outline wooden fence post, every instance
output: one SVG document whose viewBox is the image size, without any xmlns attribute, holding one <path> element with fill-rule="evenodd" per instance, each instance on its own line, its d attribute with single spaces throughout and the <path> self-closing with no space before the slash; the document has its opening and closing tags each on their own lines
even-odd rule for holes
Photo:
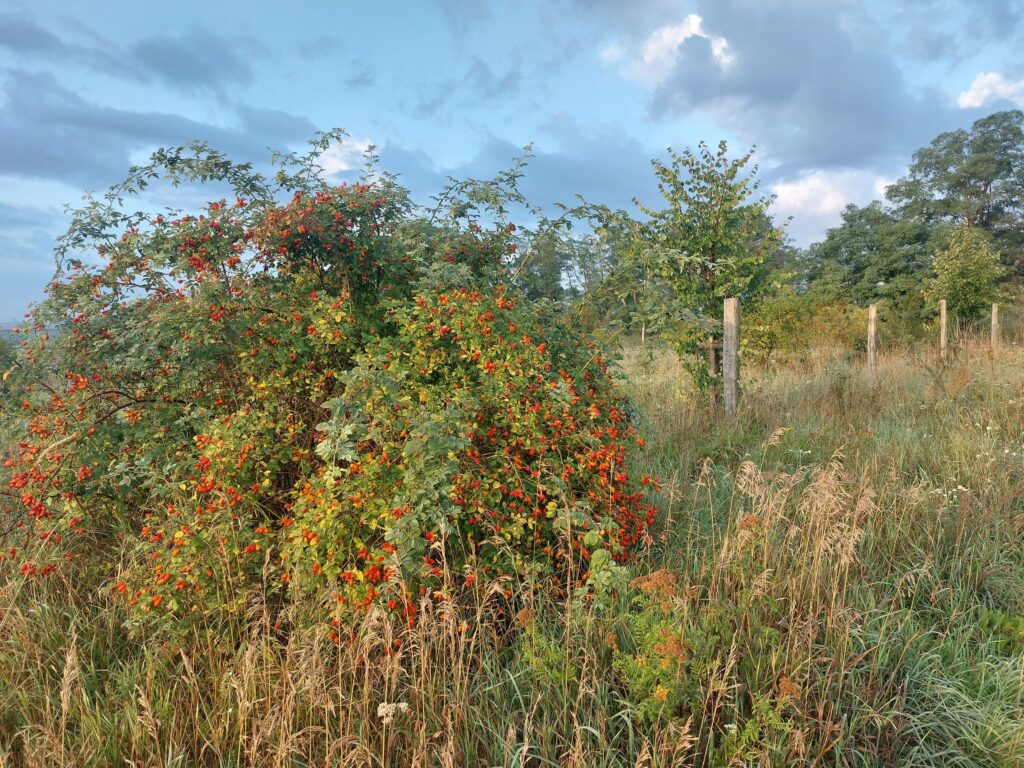
<svg viewBox="0 0 1024 768">
<path fill-rule="evenodd" d="M 993 302 L 991 312 L 991 350 L 994 354 L 999 347 L 1000 341 L 999 308 L 999 304 Z"/>
<path fill-rule="evenodd" d="M 735 419 L 738 413 L 738 385 L 739 361 L 738 357 L 740 312 L 739 302 L 738 298 L 726 298 L 724 302 L 723 323 L 723 368 L 725 411 L 727 419 Z"/>
<path fill-rule="evenodd" d="M 717 408 L 718 380 L 718 365 L 716 349 L 716 342 L 712 336 L 707 343 L 707 353 L 708 375 L 710 384 L 709 389 L 709 404 L 712 411 Z"/>
<path fill-rule="evenodd" d="M 873 377 L 876 373 L 877 366 L 876 345 L 877 304 L 870 304 L 868 311 L 867 357 L 869 375 Z"/>
<path fill-rule="evenodd" d="M 942 361 L 946 361 L 948 348 L 947 311 L 947 302 L 944 298 L 939 301 L 940 319 L 940 357 Z"/>
</svg>

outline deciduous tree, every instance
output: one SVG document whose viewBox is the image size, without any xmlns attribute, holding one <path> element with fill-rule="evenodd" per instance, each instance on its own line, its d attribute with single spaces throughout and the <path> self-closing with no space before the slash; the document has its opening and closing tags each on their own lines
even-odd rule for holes
<svg viewBox="0 0 1024 768">
<path fill-rule="evenodd" d="M 726 141 L 721 141 L 714 151 L 702 142 L 695 150 L 669 151 L 669 162 L 653 161 L 660 192 L 667 206 L 659 209 L 637 204 L 650 218 L 646 228 L 648 241 L 642 257 L 655 266 L 657 274 L 679 302 L 704 320 L 699 324 L 690 323 L 678 341 L 681 352 L 691 352 L 703 347 L 707 356 L 707 375 L 716 376 L 715 346 L 720 334 L 718 327 L 724 299 L 733 295 L 745 300 L 757 294 L 764 286 L 766 257 L 781 243 L 781 237 L 769 214 L 773 197 L 761 195 L 756 165 L 748 169 L 754 149 L 737 158 L 730 158 Z"/>
<path fill-rule="evenodd" d="M 933 265 L 933 275 L 927 288 L 932 304 L 943 298 L 947 301 L 947 309 L 954 318 L 971 319 L 981 316 L 997 296 L 997 282 L 1005 272 L 1000 265 L 998 255 L 991 247 L 988 234 L 976 227 L 963 224 L 951 234 L 945 247 L 936 254 Z"/>
</svg>

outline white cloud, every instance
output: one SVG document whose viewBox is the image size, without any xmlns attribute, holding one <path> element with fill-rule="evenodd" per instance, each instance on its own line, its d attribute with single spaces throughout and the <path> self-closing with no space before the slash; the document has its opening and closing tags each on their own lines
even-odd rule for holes
<svg viewBox="0 0 1024 768">
<path fill-rule="evenodd" d="M 328 178 L 333 179 L 362 166 L 364 154 L 373 143 L 368 139 L 350 138 L 342 142 L 337 142 L 333 144 L 320 156 L 319 161 Z"/>
<path fill-rule="evenodd" d="M 689 14 L 680 24 L 666 25 L 655 30 L 643 44 L 639 59 L 636 64 L 637 71 L 647 79 L 660 80 L 669 73 L 678 56 L 678 49 L 684 41 L 693 36 L 706 37 L 702 30 L 702 18 L 695 14 Z"/>
<path fill-rule="evenodd" d="M 844 184 L 832 174 L 822 171 L 803 172 L 796 180 L 778 182 L 772 189 L 777 198 L 776 203 L 779 209 L 787 211 L 787 215 L 800 214 L 807 214 L 815 216 L 826 216 L 838 214 L 849 200 Z"/>
<path fill-rule="evenodd" d="M 601 60 L 608 64 L 613 64 L 619 62 L 625 54 L 624 49 L 618 43 L 612 42 L 605 45 L 601 50 L 599 54 Z"/>
<path fill-rule="evenodd" d="M 874 192 L 876 197 L 880 199 L 884 197 L 888 187 L 895 183 L 897 180 L 893 178 L 889 178 L 878 176 L 874 185 Z"/>
<path fill-rule="evenodd" d="M 1014 81 L 1008 80 L 1000 74 L 992 72 L 984 72 L 978 74 L 967 91 L 962 92 L 958 98 L 957 103 L 960 108 L 975 108 L 982 107 L 993 101 L 1007 100 L 1024 107 L 1024 79 Z"/>
<path fill-rule="evenodd" d="M 863 205 L 882 196 L 885 187 L 893 181 L 870 170 L 847 169 L 835 171 L 816 170 L 802 171 L 797 178 L 776 182 L 770 190 L 777 196 L 773 209 L 778 220 L 793 217 L 787 233 L 800 245 L 805 245 L 820 238 L 826 229 L 840 224 L 842 210 L 849 204 Z"/>
<path fill-rule="evenodd" d="M 736 58 L 729 45 L 728 41 L 723 37 L 711 37 L 712 49 L 712 53 L 722 69 L 727 69 L 730 65 L 734 63 Z"/>
<path fill-rule="evenodd" d="M 636 55 L 631 57 L 625 72 L 633 78 L 652 84 L 658 84 L 670 74 L 678 59 L 680 46 L 691 37 L 699 37 L 710 41 L 712 54 L 721 69 L 726 69 L 734 63 L 736 57 L 725 37 L 712 36 L 704 31 L 702 17 L 696 14 L 689 14 L 679 24 L 667 24 L 656 29 L 645 39 Z M 606 63 L 615 64 L 627 58 L 627 51 L 617 43 L 608 43 L 600 50 L 600 59 Z"/>
</svg>

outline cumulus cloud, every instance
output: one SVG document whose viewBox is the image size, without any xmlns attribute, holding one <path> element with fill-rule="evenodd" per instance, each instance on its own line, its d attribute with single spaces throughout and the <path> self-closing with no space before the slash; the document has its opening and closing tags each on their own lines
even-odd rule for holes
<svg viewBox="0 0 1024 768">
<path fill-rule="evenodd" d="M 66 54 L 78 48 L 64 42 L 50 31 L 32 21 L 14 14 L 0 13 L 0 47 L 22 53 Z"/>
<path fill-rule="evenodd" d="M 558 114 L 544 123 L 543 131 L 552 146 L 546 150 L 536 150 L 528 163 L 520 188 L 530 201 L 550 211 L 555 203 L 574 204 L 577 195 L 584 194 L 589 201 L 632 210 L 634 196 L 655 206 L 659 201 L 655 177 L 650 165 L 651 154 L 646 147 L 614 125 L 582 126 L 568 114 Z M 427 152 L 390 144 L 381 150 L 381 167 L 399 175 L 400 182 L 411 189 L 415 198 L 422 201 L 442 188 L 450 178 L 491 178 L 510 167 L 513 159 L 522 155 L 522 146 L 492 135 L 471 159 L 463 163 L 444 167 L 438 166 Z"/>
<path fill-rule="evenodd" d="M 14 54 L 20 62 L 39 60 L 44 61 L 58 61 L 129 79 L 142 80 L 142 74 L 133 62 L 121 55 L 116 46 L 101 39 L 94 39 L 93 44 L 69 42 L 57 36 L 54 32 L 33 20 L 20 15 L 0 13 L 0 49 Z"/>
<path fill-rule="evenodd" d="M 957 100 L 957 105 L 962 109 L 983 107 L 993 102 L 1004 101 L 1012 102 L 1020 106 L 1024 106 L 1024 79 L 1014 80 L 1009 80 L 1000 74 L 992 72 L 984 72 L 978 74 L 968 90 L 961 92 Z"/>
<path fill-rule="evenodd" d="M 368 139 L 349 138 L 344 141 L 332 144 L 320 157 L 320 163 L 328 178 L 335 180 L 361 167 L 366 153 L 374 143 Z"/>
<path fill-rule="evenodd" d="M 655 30 L 643 44 L 639 59 L 636 63 L 637 72 L 646 79 L 660 82 L 676 62 L 680 45 L 686 40 L 696 35 L 703 36 L 701 17 L 690 13 L 681 23 L 666 25 Z"/>
<path fill-rule="evenodd" d="M 56 211 L 27 205 L 12 205 L 0 200 L 0 230 L 3 234 L 4 247 L 0 252 L 0 274 L 4 274 L 4 280 L 0 282 L 0 322 L 15 320 L 24 310 L 28 302 L 42 298 L 44 285 L 53 277 L 54 263 L 51 256 L 54 234 L 60 229 L 62 218 Z M 11 179 L 2 179 L 6 187 Z"/>
<path fill-rule="evenodd" d="M 0 255 L 0 273 L 6 277 L 0 286 L 0 322 L 22 312 L 28 301 L 41 298 L 43 286 L 53 274 L 52 250 L 55 238 L 68 222 L 55 206 L 54 211 L 17 204 L 17 189 L 35 189 L 32 197 L 46 197 L 56 202 L 73 202 L 80 188 L 102 189 L 123 178 L 131 162 L 147 155 L 154 147 L 183 144 L 194 139 L 204 140 L 240 160 L 269 158 L 268 145 L 285 149 L 311 137 L 316 128 L 306 119 L 275 110 L 238 106 L 228 110 L 229 125 L 215 125 L 166 112 L 123 109 L 94 103 L 63 86 L 53 74 L 18 70 L 0 72 L 0 185 L 5 191 L 0 204 L 0 234 L 5 245 Z M 163 201 L 179 200 L 190 192 L 182 188 Z"/>
<path fill-rule="evenodd" d="M 185 33 L 148 35 L 126 46 L 103 39 L 90 30 L 82 42 L 70 42 L 58 36 L 50 29 L 29 18 L 0 13 L 0 47 L 18 56 L 22 64 L 33 62 L 73 64 L 124 80 L 146 83 L 159 83 L 173 89 L 190 93 L 204 91 L 220 95 L 231 85 L 249 83 L 254 74 L 237 43 L 205 29 L 195 28 Z"/>
<path fill-rule="evenodd" d="M 723 70 L 735 62 L 735 55 L 726 38 L 709 34 L 704 31 L 702 17 L 696 14 L 689 14 L 681 22 L 668 24 L 658 27 L 641 42 L 635 54 L 630 57 L 620 43 L 614 42 L 606 44 L 601 50 L 600 58 L 607 63 L 616 63 L 623 60 L 627 60 L 626 73 L 639 80 L 654 84 L 661 82 L 671 74 L 679 59 L 683 44 L 692 38 L 700 38 L 710 42 L 712 57 Z"/>
<path fill-rule="evenodd" d="M 827 228 L 839 225 L 842 210 L 849 204 L 863 205 L 880 197 L 892 179 L 870 170 L 854 169 L 827 170 L 823 169 L 804 170 L 794 177 L 777 181 L 769 187 L 776 198 L 773 210 L 780 220 L 793 217 L 787 233 L 799 245 L 805 245 L 818 238 Z"/>
<path fill-rule="evenodd" d="M 923 61 L 947 63 L 966 59 L 976 54 L 980 43 L 1001 42 L 1016 36 L 1024 8 L 1022 0 L 972 0 L 968 3 L 961 0 L 888 0 L 880 8 L 883 18 L 903 52 Z M 971 34 L 963 34 L 967 28 Z"/>
<path fill-rule="evenodd" d="M 647 36 L 652 28 L 665 22 L 669 18 L 678 17 L 680 12 L 679 0 L 553 0 L 552 5 L 557 8 L 560 6 L 564 13 L 611 20 L 617 33 L 632 41 L 640 40 Z"/>
<path fill-rule="evenodd" d="M 492 10 L 488 0 L 434 0 L 435 4 L 453 33 L 457 36 L 464 35 L 471 26 L 490 20 L 492 16 Z"/>
<path fill-rule="evenodd" d="M 603 46 L 598 54 L 603 63 L 612 64 L 620 62 L 625 55 L 625 49 L 619 43 L 611 42 Z"/>
<path fill-rule="evenodd" d="M 229 84 L 246 83 L 252 80 L 253 74 L 248 62 L 237 49 L 237 45 L 217 34 L 201 29 L 193 29 L 185 33 L 154 35 L 141 38 L 126 50 L 126 58 L 137 65 L 145 75 L 173 88 L 189 91 L 208 90 L 215 93 L 222 93 Z"/>
<path fill-rule="evenodd" d="M 784 3 L 741 0 L 697 0 L 702 27 L 727 40 L 733 59 L 723 68 L 713 39 L 693 34 L 680 45 L 670 71 L 650 90 L 651 115 L 667 120 L 697 115 L 711 118 L 729 133 L 764 150 L 763 157 L 786 168 L 880 166 L 909 154 L 939 131 L 959 123 L 947 99 L 936 90 L 913 90 L 877 34 L 847 23 L 836 4 L 805 0 Z"/>
<path fill-rule="evenodd" d="M 267 157 L 267 146 L 284 147 L 307 139 L 315 133 L 315 126 L 307 119 L 276 110 L 239 106 L 228 112 L 235 124 L 226 126 L 203 122 L 172 113 L 126 109 L 93 103 L 62 85 L 53 74 L 19 70 L 0 72 L 4 101 L 0 110 L 0 174 L 55 179 L 91 188 L 103 187 L 123 176 L 135 151 L 151 147 L 182 144 L 194 139 L 205 140 L 217 148 L 243 159 Z"/>
<path fill-rule="evenodd" d="M 523 75 L 518 61 L 503 72 L 497 72 L 482 58 L 474 56 L 469 59 L 465 72 L 459 77 L 445 79 L 423 92 L 413 108 L 419 116 L 434 116 L 446 105 L 463 102 L 482 103 L 491 103 L 501 100 L 506 100 L 518 93 L 522 85 Z"/>
<path fill-rule="evenodd" d="M 376 76 L 373 70 L 363 62 L 353 61 L 351 65 L 351 73 L 343 79 L 343 83 L 350 88 L 354 90 L 361 90 L 369 88 L 377 84 Z"/>
</svg>

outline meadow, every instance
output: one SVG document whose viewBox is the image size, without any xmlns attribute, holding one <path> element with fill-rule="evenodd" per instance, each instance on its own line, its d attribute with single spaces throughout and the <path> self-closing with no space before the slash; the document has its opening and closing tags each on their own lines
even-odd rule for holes
<svg viewBox="0 0 1024 768">
<path fill-rule="evenodd" d="M 500 584 L 484 585 L 467 601 L 424 601 L 412 628 L 374 609 L 359 622 L 349 643 L 327 643 L 328 626 L 281 630 L 259 589 L 252 592 L 245 611 L 176 634 L 136 622 L 110 592 L 111 572 L 84 569 L 47 580 L 9 579 L 0 585 L 0 766 L 19 766 L 684 766 L 689 765 L 1024 766 L 1024 349 L 1009 342 L 995 355 L 980 341 L 966 340 L 943 365 L 929 348 L 881 353 L 877 377 L 869 378 L 860 355 L 819 348 L 771 368 L 744 368 L 740 417 L 728 424 L 691 390 L 675 356 L 656 346 L 629 345 L 616 372 L 645 444 L 631 471 L 661 478 L 659 518 L 625 585 L 613 585 L 603 600 L 588 594 L 559 600 L 540 584 L 499 600 Z"/>
</svg>

